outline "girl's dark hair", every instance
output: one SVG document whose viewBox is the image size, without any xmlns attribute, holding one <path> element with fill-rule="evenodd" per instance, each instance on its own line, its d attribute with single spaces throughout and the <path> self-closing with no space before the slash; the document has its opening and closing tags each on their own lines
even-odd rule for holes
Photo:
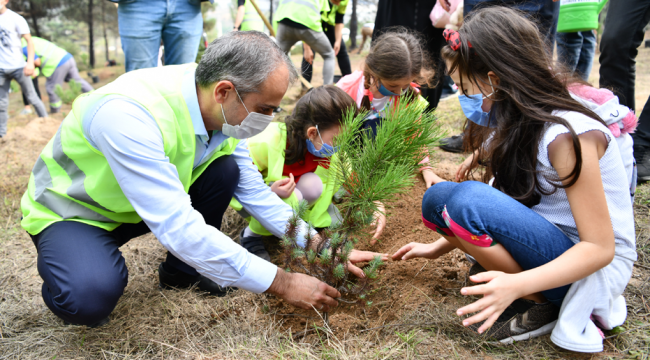
<svg viewBox="0 0 650 360">
<path fill-rule="evenodd" d="M 288 144 L 285 153 L 285 164 L 291 164 L 304 161 L 306 149 L 306 134 L 309 127 L 318 125 L 318 130 L 322 132 L 342 123 L 344 115 L 349 111 L 353 111 L 355 116 L 358 112 L 356 104 L 352 97 L 341 89 L 333 85 L 316 87 L 312 89 L 297 102 L 292 114 L 285 118 L 285 122 L 287 129 L 287 136 Z"/>
<path fill-rule="evenodd" d="M 496 128 L 486 128 L 471 124 L 465 129 L 465 147 L 472 151 L 479 150 L 479 159 L 489 159 L 484 180 L 493 175 L 495 179 L 493 186 L 529 207 L 539 204 L 542 195 L 548 195 L 560 188 L 566 188 L 575 184 L 580 174 L 582 165 L 581 147 L 576 133 L 569 123 L 561 117 L 552 115 L 552 111 L 559 110 L 579 112 L 604 124 L 598 115 L 585 107 L 571 97 L 568 86 L 574 83 L 585 83 L 565 71 L 558 71 L 535 23 L 527 19 L 519 11 L 499 6 L 494 6 L 475 11 L 466 19 L 459 31 L 461 44 L 456 52 L 447 45 L 442 50 L 442 58 L 449 63 L 448 73 L 458 71 L 461 76 L 460 88 L 466 89 L 461 82 L 463 78 L 474 84 L 481 84 L 489 89 L 488 72 L 493 71 L 499 79 L 499 85 L 494 84 L 495 94 L 489 98 L 494 101 L 490 113 L 491 121 L 496 121 Z M 543 189 L 537 177 L 538 147 L 547 126 L 553 124 L 561 124 L 570 130 L 576 157 L 575 167 L 566 178 L 546 178 L 553 186 L 551 190 Z"/>
<path fill-rule="evenodd" d="M 373 41 L 370 51 L 365 60 L 364 71 L 364 89 L 369 89 L 373 81 L 380 79 L 392 81 L 411 77 L 417 83 L 423 85 L 429 85 L 433 76 L 428 55 L 424 49 L 423 42 L 419 35 L 402 27 L 392 27 Z M 372 108 L 368 96 L 364 96 L 361 103 L 361 108 L 368 111 Z M 416 99 L 418 93 L 410 86 L 407 91 L 407 98 Z"/>
</svg>

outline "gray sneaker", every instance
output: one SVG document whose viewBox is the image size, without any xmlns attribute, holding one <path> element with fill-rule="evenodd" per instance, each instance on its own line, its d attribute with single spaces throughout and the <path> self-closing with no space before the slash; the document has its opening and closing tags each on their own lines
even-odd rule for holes
<svg viewBox="0 0 650 360">
<path fill-rule="evenodd" d="M 504 311 L 491 328 L 481 335 L 505 344 L 510 344 L 516 341 L 522 341 L 551 333 L 557 321 L 559 313 L 559 308 L 551 303 L 538 304 L 532 301 L 523 299 L 517 299 Z M 479 323 L 468 326 L 476 332 L 483 323 Z"/>
<path fill-rule="evenodd" d="M 251 236 L 245 237 L 244 234 L 246 227 L 240 232 L 240 242 L 241 246 L 245 248 L 249 252 L 265 260 L 270 262 L 271 258 L 263 243 L 262 236 Z"/>
</svg>

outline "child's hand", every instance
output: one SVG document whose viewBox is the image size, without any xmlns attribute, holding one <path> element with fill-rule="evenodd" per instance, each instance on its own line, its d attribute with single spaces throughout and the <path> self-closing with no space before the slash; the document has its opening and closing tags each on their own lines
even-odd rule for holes
<svg viewBox="0 0 650 360">
<path fill-rule="evenodd" d="M 369 262 L 374 259 L 375 256 L 379 256 L 382 261 L 387 261 L 389 258 L 388 254 L 384 254 L 368 251 L 352 250 L 349 258 L 348 265 L 348 269 L 351 273 L 360 278 L 366 277 L 363 270 L 356 266 L 355 263 L 365 262 Z"/>
<path fill-rule="evenodd" d="M 442 182 L 447 181 L 440 177 L 431 170 L 430 169 L 426 169 L 422 171 L 422 175 L 425 182 L 426 186 L 427 189 L 431 187 L 433 185 Z"/>
<path fill-rule="evenodd" d="M 385 208 L 381 202 L 376 203 L 378 211 L 374 213 L 373 218 L 373 222 L 369 225 L 376 226 L 375 230 L 371 231 L 370 234 L 374 235 L 370 243 L 372 245 L 376 244 L 377 241 L 383 232 L 386 225 L 386 221 Z"/>
<path fill-rule="evenodd" d="M 291 172 L 289 178 L 282 179 L 275 182 L 271 185 L 271 190 L 279 196 L 280 198 L 285 199 L 291 196 L 296 186 L 293 175 L 292 176 Z"/>
<path fill-rule="evenodd" d="M 470 171 L 478 165 L 477 156 L 478 158 L 478 152 L 475 152 L 466 159 L 463 162 L 458 169 L 456 175 L 456 181 L 458 182 L 467 179 Z"/>
<path fill-rule="evenodd" d="M 471 304 L 457 310 L 457 315 L 461 316 L 473 313 L 477 313 L 475 315 L 463 320 L 463 326 L 468 326 L 486 320 L 477 331 L 482 333 L 490 328 L 507 307 L 513 302 L 524 295 L 519 292 L 522 286 L 517 284 L 517 274 L 508 274 L 497 271 L 488 271 L 470 277 L 471 281 L 476 283 L 487 282 L 486 284 L 462 288 L 461 295 L 483 295 L 483 298 Z"/>
<path fill-rule="evenodd" d="M 414 258 L 430 258 L 435 249 L 433 243 L 429 244 L 424 244 L 415 242 L 411 242 L 401 248 L 391 256 L 394 261 L 404 260 L 408 260 Z"/>
</svg>

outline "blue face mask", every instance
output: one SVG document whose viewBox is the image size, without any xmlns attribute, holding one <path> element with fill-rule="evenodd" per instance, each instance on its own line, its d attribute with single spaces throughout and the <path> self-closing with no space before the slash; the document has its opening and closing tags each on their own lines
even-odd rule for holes
<svg viewBox="0 0 650 360">
<path fill-rule="evenodd" d="M 471 121 L 478 125 L 486 127 L 496 127 L 496 121 L 490 121 L 490 112 L 484 112 L 482 108 L 483 103 L 483 99 L 488 98 L 495 93 L 491 80 L 488 76 L 492 89 L 492 93 L 484 97 L 481 93 L 472 95 L 459 94 L 459 99 L 461 107 L 466 117 Z"/>
<path fill-rule="evenodd" d="M 385 87 L 382 83 L 378 81 L 379 85 L 378 90 L 382 95 L 387 96 L 398 96 L 402 95 L 406 93 L 406 89 L 402 89 L 401 92 L 401 94 L 397 94 L 392 92 Z"/>
<path fill-rule="evenodd" d="M 321 136 L 317 125 L 316 128 L 322 145 L 320 150 L 316 150 L 314 145 L 310 139 L 306 139 L 307 149 L 310 153 L 317 157 L 323 158 L 330 157 L 339 150 L 339 147 L 334 147 L 331 145 L 324 143 Z"/>
</svg>

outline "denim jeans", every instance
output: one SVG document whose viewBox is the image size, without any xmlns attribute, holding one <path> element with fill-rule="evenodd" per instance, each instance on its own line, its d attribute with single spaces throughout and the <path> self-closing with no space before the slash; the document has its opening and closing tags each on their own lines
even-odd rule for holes
<svg viewBox="0 0 650 360">
<path fill-rule="evenodd" d="M 24 75 L 24 69 L 23 67 L 15 69 L 0 69 L 0 137 L 6 136 L 7 130 L 10 84 L 11 80 L 16 80 L 20 86 L 27 99 L 34 107 L 39 117 L 46 117 L 47 113 L 44 105 L 40 98 L 37 95 L 30 77 Z"/>
<path fill-rule="evenodd" d="M 541 216 L 512 198 L 486 184 L 474 181 L 467 181 L 462 183 L 444 182 L 435 185 L 428 189 L 422 200 L 422 217 L 426 226 L 444 235 L 456 236 L 467 242 L 480 246 L 489 246 L 492 241 L 501 244 L 524 270 L 532 269 L 550 262 L 571 248 L 574 244 L 561 230 Z M 560 287 L 542 292 L 546 299 L 560 307 L 570 285 Z"/>
<path fill-rule="evenodd" d="M 583 32 L 557 33 L 556 37 L 557 45 L 558 60 L 569 68 L 568 69 L 587 82 L 589 77 L 593 63 L 593 59 L 595 54 L 596 42 L 596 37 L 593 31 L 581 31 Z"/>
<path fill-rule="evenodd" d="M 158 62 L 158 57 L 161 38 L 165 48 L 164 57 L 165 65 L 181 64 L 194 62 L 197 56 L 200 39 L 203 29 L 200 0 L 127 0 L 119 2 L 118 12 L 119 30 L 123 50 L 125 54 L 126 72 L 138 69 L 156 67 Z"/>
<path fill-rule="evenodd" d="M 123 224 L 112 231 L 74 221 L 60 221 L 49 226 L 32 238 L 38 251 L 37 266 L 39 274 L 43 280 L 42 295 L 45 303 L 52 312 L 60 318 L 72 324 L 91 325 L 107 317 L 114 309 L 128 282 L 128 270 L 119 248 L 131 239 L 151 232 L 144 221 L 134 224 Z M 235 161 L 229 156 L 223 156 L 212 162 L 204 172 L 190 187 L 188 192 L 194 208 L 202 214 L 207 224 L 218 229 L 221 227 L 222 217 L 228 206 L 238 184 L 239 168 Z M 180 271 L 190 275 L 199 275 L 196 270 L 168 252 L 165 265 L 172 272 Z"/>
</svg>

